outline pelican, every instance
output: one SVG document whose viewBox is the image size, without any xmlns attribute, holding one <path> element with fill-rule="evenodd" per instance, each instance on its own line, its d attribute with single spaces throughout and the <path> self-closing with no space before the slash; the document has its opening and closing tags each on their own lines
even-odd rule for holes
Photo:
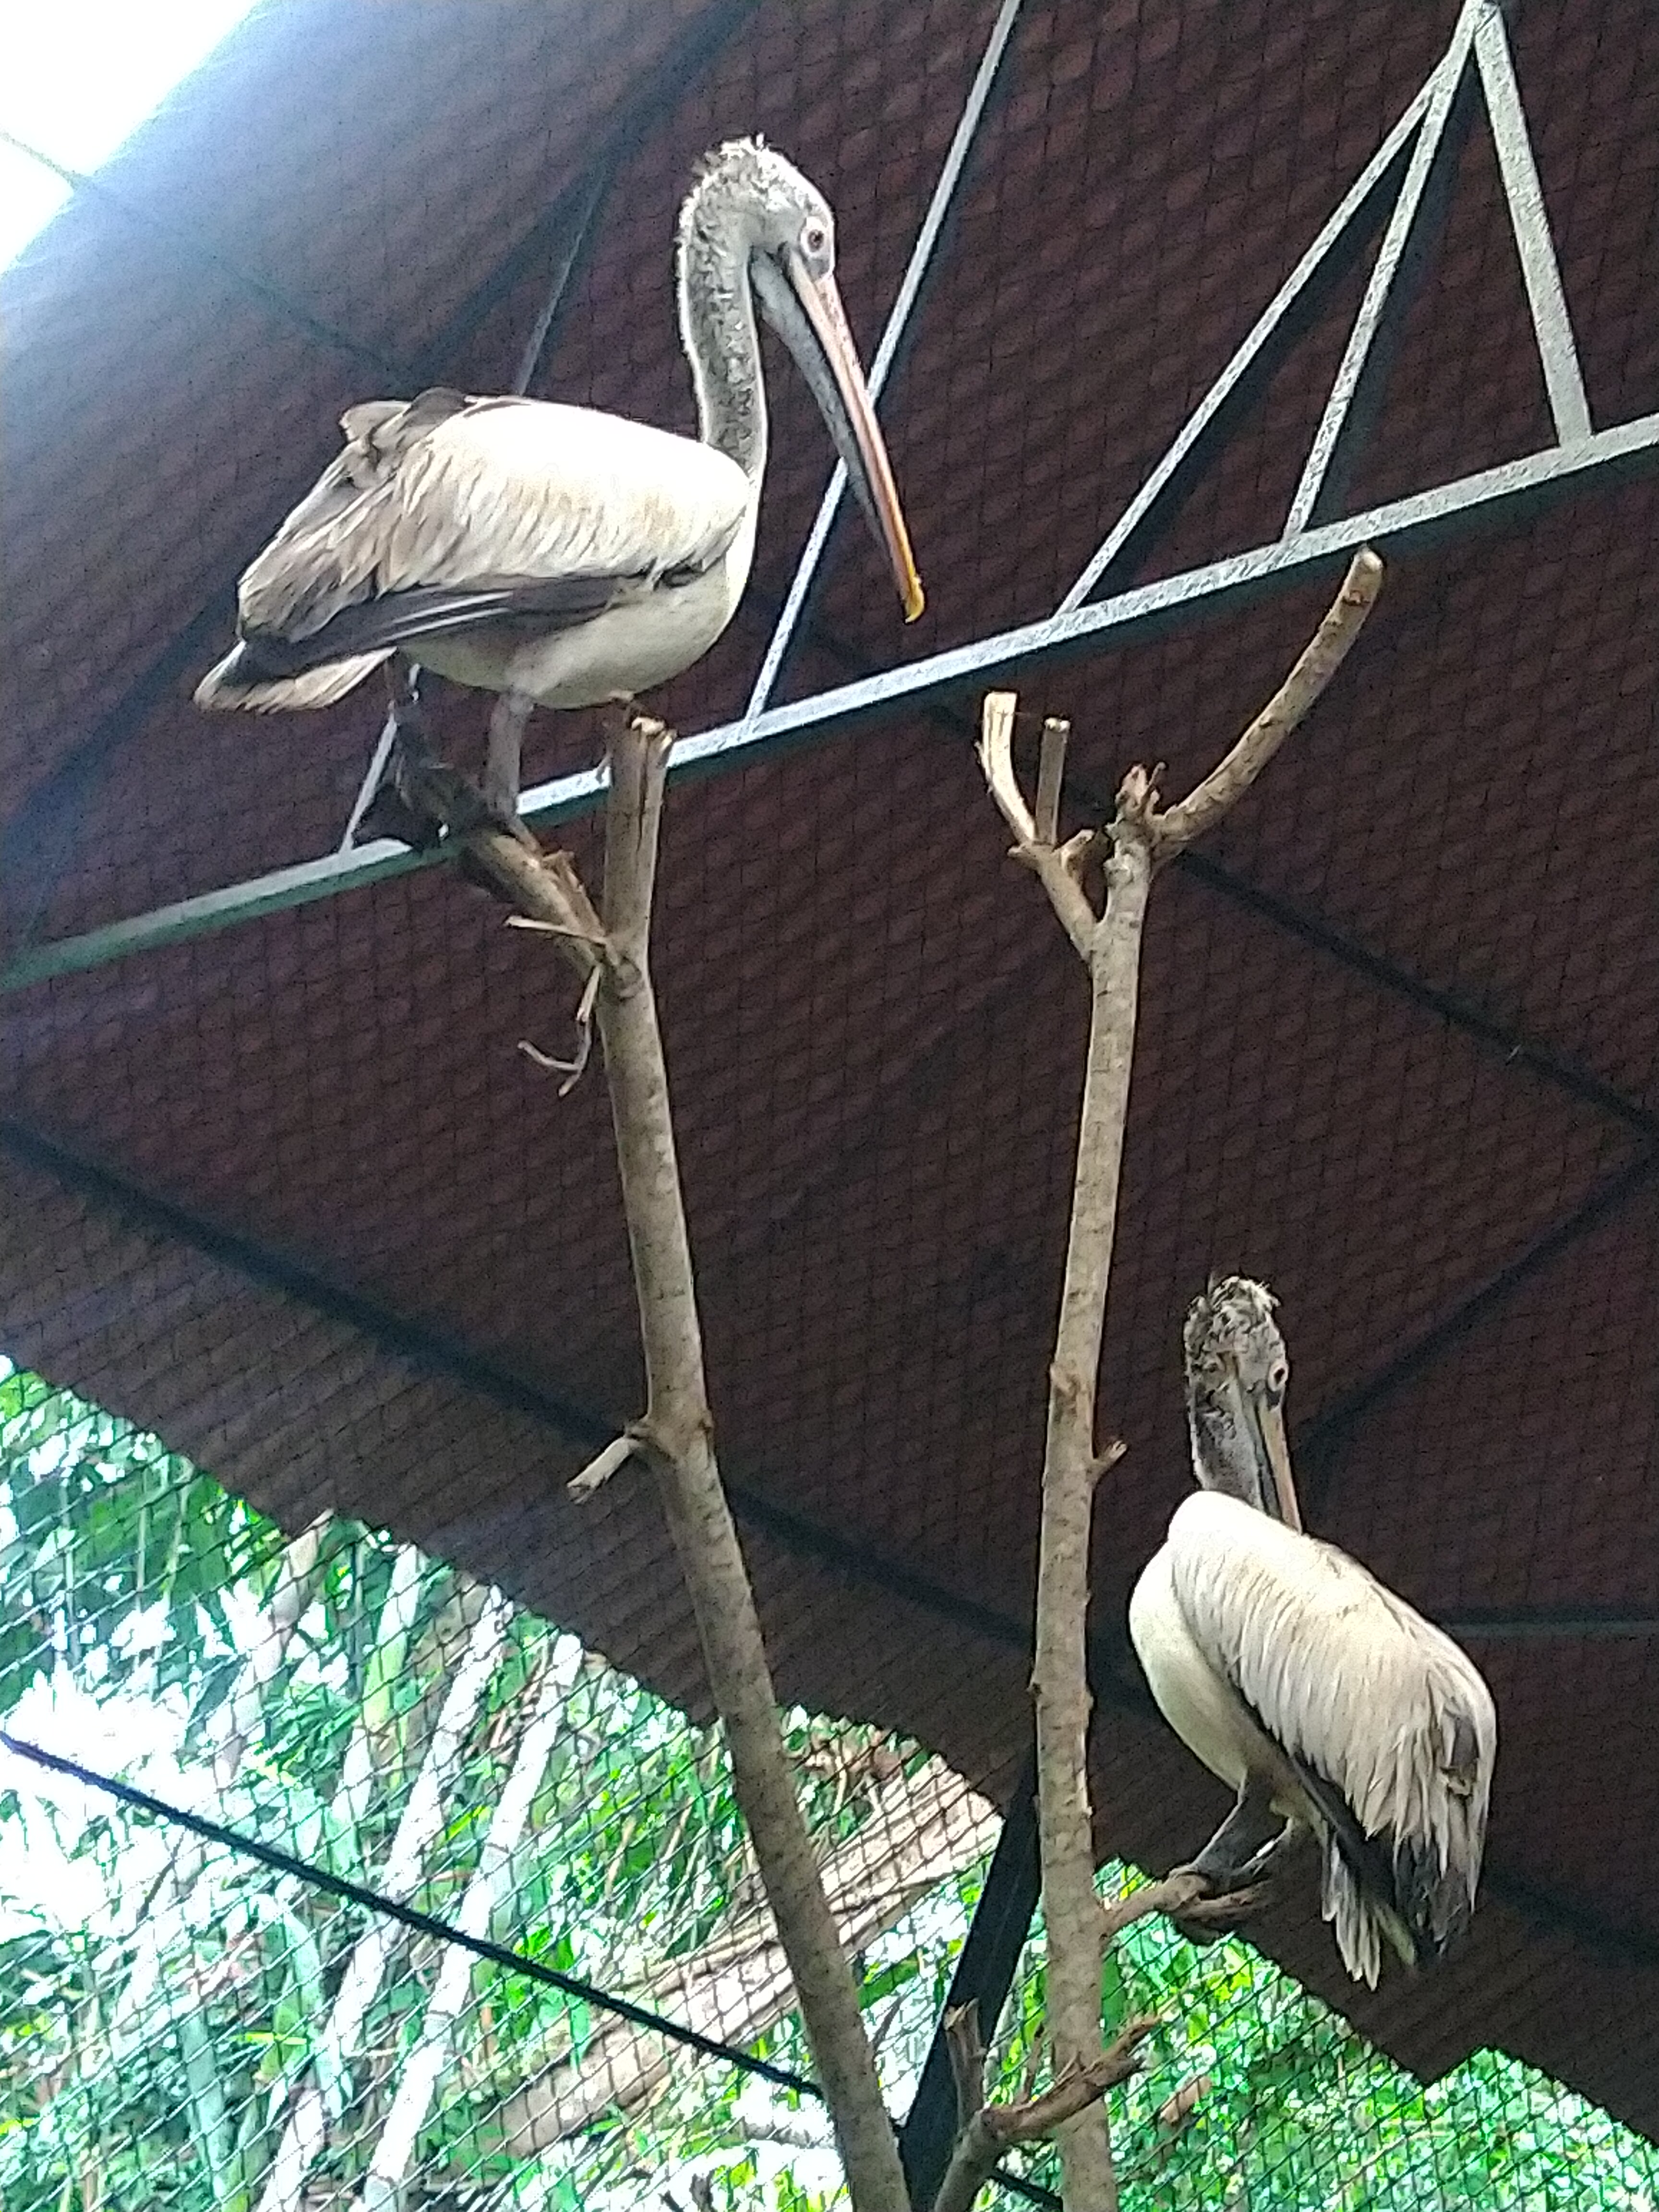
<svg viewBox="0 0 1659 2212">
<path fill-rule="evenodd" d="M 493 813 L 515 816 L 523 726 L 535 704 L 563 708 L 628 702 L 687 668 L 710 648 L 734 615 L 751 566 L 769 432 L 755 307 L 779 332 L 807 380 L 896 580 L 907 621 L 921 614 L 924 599 L 890 467 L 835 282 L 834 216 L 823 197 L 789 161 L 757 139 L 736 139 L 705 157 L 679 212 L 677 307 L 697 401 L 698 440 L 586 408 L 509 397 L 476 398 L 443 388 L 355 405 L 340 420 L 346 444 L 239 580 L 238 643 L 200 682 L 194 696 L 203 708 L 319 708 L 336 702 L 400 647 L 454 682 L 500 695 L 491 718 L 483 798 Z"/>
<path fill-rule="evenodd" d="M 1413 1966 L 1437 1958 L 1470 1921 L 1480 1867 L 1496 1745 L 1494 1703 L 1480 1673 L 1457 1645 L 1340 1550 L 1303 1532 L 1283 1421 L 1289 1361 L 1267 1290 L 1243 1277 L 1217 1279 L 1188 1310 L 1184 1332 L 1187 1404 L 1194 1468 L 1200 1490 L 1176 1508 L 1165 1543 L 1142 1573 L 1130 1601 L 1129 1632 L 1160 1711 L 1190 1750 L 1237 1794 L 1236 1807 L 1190 1868 L 1224 1893 L 1259 1881 L 1301 1831 L 1310 1832 L 1322 1850 L 1322 1910 L 1351 1977 L 1375 1987 L 1384 1942 Z"/>
</svg>

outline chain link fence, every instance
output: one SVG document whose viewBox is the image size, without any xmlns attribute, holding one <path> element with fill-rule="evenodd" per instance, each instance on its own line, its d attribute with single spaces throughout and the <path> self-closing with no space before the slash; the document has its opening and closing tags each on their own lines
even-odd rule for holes
<svg viewBox="0 0 1659 2212">
<path fill-rule="evenodd" d="M 717 1736 L 491 1589 L 355 1525 L 325 1518 L 289 1537 L 158 1441 L 20 1370 L 0 1381 L 0 2199 L 10 2212 L 436 2211 L 684 2204 L 806 2212 L 835 2198 L 836 2161 Z M 1429 2087 L 1411 2079 L 1240 1941 L 1197 1949 L 1152 1922 L 1130 1929 L 1108 1966 L 1104 2019 L 1159 2013 L 1145 2070 L 1111 2105 L 1127 2212 L 1186 2206 L 1369 2212 L 1430 2207 L 1649 2212 L 1659 2201 L 1659 2152 L 1579 2098 L 1492 2051 Z M 862 1996 L 895 2115 L 908 2108 L 1000 1826 L 995 1809 L 923 1748 L 862 1726 L 792 1711 L 787 1732 L 832 1906 L 862 1972 Z M 1041 1931 L 1034 1933 L 993 2048 L 994 2074 L 1009 2094 L 1043 2080 Z M 1005 2201 L 1054 2201 L 1049 2153 L 1017 2160 Z"/>
</svg>

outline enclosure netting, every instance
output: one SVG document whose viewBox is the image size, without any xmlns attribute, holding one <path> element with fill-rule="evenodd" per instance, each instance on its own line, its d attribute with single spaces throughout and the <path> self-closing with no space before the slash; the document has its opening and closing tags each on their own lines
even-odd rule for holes
<svg viewBox="0 0 1659 2212">
<path fill-rule="evenodd" d="M 349 2204 L 381 2212 L 684 2203 L 805 2212 L 834 2197 L 838 2169 L 719 1740 L 558 1630 L 419 1551 L 328 1517 L 290 1537 L 155 1438 L 20 1370 L 0 1380 L 0 2199 L 9 2212 L 313 2212 Z M 1200 2204 L 1276 2211 L 1586 2207 L 1640 2212 L 1659 2202 L 1659 2153 L 1579 2097 L 1494 2051 L 1428 2087 L 1413 2081 L 1239 1940 L 1196 1950 L 1159 1921 L 1131 1929 L 1108 1964 L 1103 2021 L 1158 2012 L 1144 2070 L 1110 2100 L 1127 2212 Z M 995 1809 L 925 1750 L 865 1727 L 792 1711 L 786 1731 L 829 1896 L 852 1952 L 890 2108 L 907 2109 L 1000 1826 Z M 993 2049 L 1005 2094 L 1043 2081 L 1041 1935 L 1033 1934 Z M 1006 2201 L 1054 2201 L 1051 2154 L 1015 2154 Z"/>
</svg>

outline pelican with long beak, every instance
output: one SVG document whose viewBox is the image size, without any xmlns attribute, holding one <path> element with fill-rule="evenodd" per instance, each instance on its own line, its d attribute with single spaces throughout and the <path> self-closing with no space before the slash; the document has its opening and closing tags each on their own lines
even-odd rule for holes
<svg viewBox="0 0 1659 2212">
<path fill-rule="evenodd" d="M 781 155 L 745 138 L 707 156 L 679 212 L 678 311 L 698 405 L 697 441 L 592 410 L 517 398 L 470 398 L 444 388 L 354 406 L 341 418 L 346 445 L 240 579 L 237 646 L 204 678 L 194 696 L 204 708 L 316 708 L 333 704 L 399 648 L 455 682 L 501 695 L 492 718 L 483 796 L 497 814 L 515 813 L 523 726 L 534 704 L 566 708 L 631 700 L 687 668 L 710 648 L 733 616 L 750 573 L 769 436 L 756 306 L 800 365 L 895 579 L 907 621 L 921 613 L 923 595 L 886 452 L 835 283 L 835 218 L 821 193 Z"/>
<path fill-rule="evenodd" d="M 1384 1943 L 1413 1966 L 1438 1957 L 1470 1921 L 1481 1863 L 1497 1735 L 1493 1700 L 1478 1670 L 1458 1646 L 1344 1553 L 1303 1532 L 1283 1419 L 1289 1363 L 1267 1291 L 1236 1276 L 1215 1282 L 1188 1311 L 1184 1333 L 1187 1403 L 1194 1469 L 1201 1489 L 1176 1509 L 1164 1544 L 1139 1577 L 1129 1608 L 1129 1632 L 1160 1711 L 1190 1750 L 1237 1794 L 1235 1808 L 1191 1866 L 1220 1893 L 1237 1893 L 1261 1881 L 1301 1830 L 1311 1832 L 1322 1850 L 1322 1908 L 1350 1975 L 1375 1987 Z"/>
</svg>

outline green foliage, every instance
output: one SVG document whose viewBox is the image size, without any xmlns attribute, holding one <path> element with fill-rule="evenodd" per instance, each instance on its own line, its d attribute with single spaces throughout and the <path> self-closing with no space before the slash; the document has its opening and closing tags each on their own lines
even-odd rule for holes
<svg viewBox="0 0 1659 2212">
<path fill-rule="evenodd" d="M 1125 1930 L 1119 1945 L 1126 2009 L 1160 2014 L 1143 2072 L 1111 2098 L 1124 2212 L 1651 2212 L 1659 2203 L 1659 2154 L 1590 2104 L 1497 2051 L 1480 2051 L 1437 2084 L 1423 2086 L 1361 2041 L 1340 2018 L 1237 1940 L 1197 1950 L 1162 1920 L 1150 1917 Z M 1018 2094 L 1041 2028 L 1041 1944 L 1033 1947 L 1011 2022 L 996 2053 L 1003 2094 Z M 1200 2083 L 1202 2091 L 1178 2124 L 1159 2118 L 1182 2090 Z M 1044 2150 L 1020 2168 L 1056 2187 L 1057 2164 Z M 1106 1879 L 1121 1887 L 1136 1878 L 1117 1868 Z"/>
<path fill-rule="evenodd" d="M 361 1531 L 336 1525 L 312 1560 L 296 1629 L 278 1652 L 272 1607 L 299 1554 L 277 1529 L 152 1438 L 30 1376 L 0 1370 L 0 1711 L 8 1726 L 311 1860 L 450 1917 L 479 1910 L 494 1820 L 535 1709 L 557 1720 L 509 1858 L 495 1872 L 491 1931 L 534 1960 L 674 2013 L 672 1971 L 734 1942 L 757 1895 L 719 1741 L 539 1621 L 501 1614 L 477 1585 Z M 693 2175 L 714 2212 L 825 2212 L 836 2195 L 822 2108 L 726 2065 L 678 2054 L 641 2102 L 594 2108 L 574 2136 L 528 2151 L 513 2132 L 510 2100 L 529 2083 L 578 2081 L 614 2048 L 615 2018 L 520 1974 L 473 1961 L 441 2014 L 442 1946 L 8 1759 L 0 1772 L 0 2204 L 15 2212 L 268 2212 L 272 2161 L 308 2098 L 319 2116 L 314 2154 L 301 2164 L 303 2212 L 363 2203 L 364 2176 L 405 2120 L 415 2142 L 392 2198 L 399 2212 L 574 2212 L 690 2201 Z M 1109 1969 L 1103 2008 L 1108 2029 L 1133 2008 L 1161 2014 L 1146 2071 L 1112 2100 L 1125 2211 L 1547 2212 L 1569 2206 L 1656 2212 L 1656 2153 L 1579 2099 L 1491 2051 L 1429 2088 L 1413 2082 L 1240 1942 L 1196 1951 L 1152 1920 L 1130 1929 Z M 960 1867 L 868 1949 L 861 1992 L 895 2108 L 910 2095 L 984 1872 Z M 869 1822 L 883 1781 L 921 1755 L 863 1729 L 794 1713 L 787 1731 L 814 1834 L 825 1855 Z M 1003 2094 L 1041 2076 L 1042 1948 L 1035 1940 L 994 2052 Z M 810 2075 L 799 2022 L 786 2014 L 750 2036 L 754 2054 Z M 431 2039 L 430 2093 L 403 2109 Z M 1052 2181 L 1052 2159 L 1036 2150 L 1028 2171 Z M 476 1698 L 458 1690 L 481 1652 Z"/>
</svg>

